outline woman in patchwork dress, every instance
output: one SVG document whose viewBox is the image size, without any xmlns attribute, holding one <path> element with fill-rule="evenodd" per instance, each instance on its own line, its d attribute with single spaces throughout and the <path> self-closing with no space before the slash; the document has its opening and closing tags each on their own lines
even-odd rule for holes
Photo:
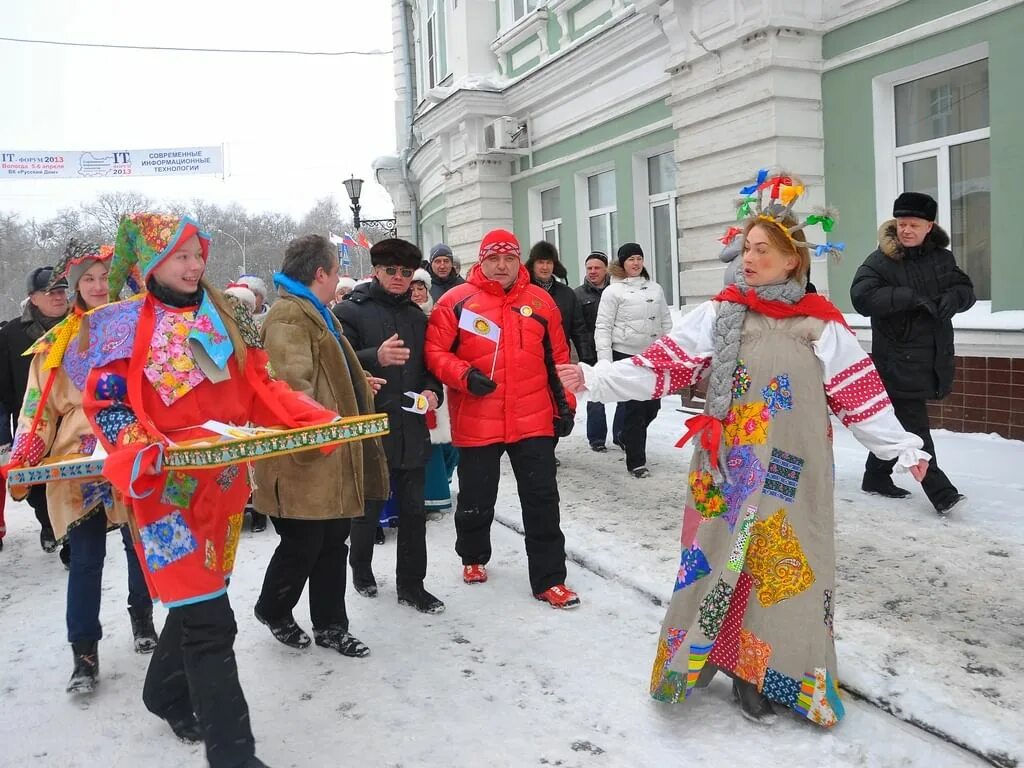
<svg viewBox="0 0 1024 768">
<path fill-rule="evenodd" d="M 137 548 L 151 592 L 170 609 L 146 678 L 142 701 L 150 711 L 166 720 L 179 739 L 204 742 L 211 768 L 259 767 L 247 706 L 239 681 L 233 646 L 236 626 L 226 592 L 250 489 L 246 469 L 236 464 L 221 468 L 166 471 L 162 456 L 166 445 L 210 434 L 198 427 L 212 418 L 228 424 L 300 427 L 331 422 L 337 415 L 269 376 L 267 359 L 247 314 L 233 310 L 222 295 L 203 280 L 210 240 L 193 219 L 144 213 L 126 216 L 119 228 L 109 280 L 111 297 L 118 295 L 130 271 L 139 267 L 148 292 L 105 306 L 87 316 L 92 368 L 84 390 L 85 411 L 108 453 L 103 474 L 125 496 L 139 539 Z"/>
<path fill-rule="evenodd" d="M 24 404 L 20 415 L 12 464 L 35 465 L 45 457 L 91 456 L 98 443 L 82 407 L 82 393 L 91 363 L 79 339 L 84 313 L 108 303 L 107 275 L 113 247 L 70 241 L 62 261 L 54 270 L 51 283 L 56 290 L 58 281 L 64 279 L 75 298 L 69 315 L 45 334 L 25 353 L 33 355 Z M 157 645 L 151 598 L 132 541 L 125 504 L 104 480 L 47 482 L 46 489 L 50 521 L 58 543 L 68 543 L 72 554 L 67 582 L 66 625 L 74 663 L 67 693 L 92 693 L 98 681 L 98 644 L 103 635 L 99 617 L 107 532 L 120 527 L 127 561 L 129 611 L 136 653 L 151 653 Z M 11 491 L 18 498 L 29 489 L 12 487 Z"/>
<path fill-rule="evenodd" d="M 834 582 L 834 475 L 830 410 L 877 456 L 897 459 L 897 466 L 922 479 L 929 459 L 919 438 L 902 429 L 875 368 L 836 308 L 820 295 L 804 293 L 811 259 L 796 221 L 762 214 L 747 222 L 736 285 L 684 316 L 670 332 L 634 358 L 588 366 L 560 366 L 565 386 L 603 402 L 655 399 L 695 382 L 710 368 L 706 413 L 688 420 L 689 433 L 678 443 L 697 437 L 682 525 L 680 567 L 660 638 L 651 679 L 651 694 L 660 701 L 679 702 L 708 683 L 718 668 L 730 676 L 743 716 L 763 724 L 775 719 L 773 705 L 787 707 L 826 727 L 842 718 L 833 636 Z"/>
</svg>

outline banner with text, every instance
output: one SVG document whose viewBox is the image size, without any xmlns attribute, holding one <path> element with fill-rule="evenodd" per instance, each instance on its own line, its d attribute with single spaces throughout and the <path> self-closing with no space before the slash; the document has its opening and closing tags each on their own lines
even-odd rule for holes
<svg viewBox="0 0 1024 768">
<path fill-rule="evenodd" d="M 181 176 L 207 174 L 223 175 L 223 147 L 193 147 L 191 148 L 131 150 L 76 151 L 64 152 L 0 150 L 0 178 L 90 178 L 132 176 Z"/>
</svg>

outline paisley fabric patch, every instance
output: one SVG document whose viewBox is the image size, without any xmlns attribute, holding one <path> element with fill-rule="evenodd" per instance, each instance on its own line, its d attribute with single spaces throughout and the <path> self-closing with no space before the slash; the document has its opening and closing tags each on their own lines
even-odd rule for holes
<svg viewBox="0 0 1024 768">
<path fill-rule="evenodd" d="M 161 503 L 174 507 L 185 508 L 190 506 L 192 498 L 198 485 L 198 480 L 192 476 L 179 471 L 171 471 L 167 475 L 161 499 Z"/>
<path fill-rule="evenodd" d="M 723 484 L 723 490 L 728 508 L 725 518 L 729 525 L 730 532 L 734 530 L 743 502 L 763 484 L 766 474 L 764 467 L 750 446 L 741 446 L 729 450 L 727 461 L 729 480 Z"/>
<path fill-rule="evenodd" d="M 758 691 L 762 689 L 769 659 L 772 652 L 772 646 L 744 628 L 740 630 L 739 637 L 738 661 L 734 670 L 735 674 L 742 679 L 757 685 Z"/>
<path fill-rule="evenodd" d="M 695 542 L 690 548 L 682 550 L 681 560 L 674 591 L 678 591 L 695 582 L 699 579 L 711 573 L 711 568 L 705 554 Z"/>
<path fill-rule="evenodd" d="M 759 600 L 765 608 L 803 592 L 814 583 L 815 577 L 798 539 L 787 519 L 785 510 L 781 509 L 766 520 L 756 522 L 753 526 L 746 558 L 746 564 L 753 579 Z"/>
<path fill-rule="evenodd" d="M 770 420 L 770 412 L 764 404 L 759 402 L 733 406 L 723 422 L 726 446 L 753 445 L 764 444 L 767 440 L 768 427 Z"/>
<path fill-rule="evenodd" d="M 694 506 L 703 518 L 708 518 L 718 517 L 727 511 L 727 503 L 722 492 L 714 482 L 711 473 L 704 471 L 691 472 L 689 476 L 689 483 L 693 499 Z"/>
<path fill-rule="evenodd" d="M 189 555 L 196 550 L 197 544 L 180 511 L 175 510 L 156 521 L 139 529 L 139 534 L 143 547 L 147 566 L 152 573 Z"/>
<path fill-rule="evenodd" d="M 728 611 L 733 592 L 733 588 L 719 578 L 713 589 L 701 600 L 698 622 L 702 631 L 710 640 L 714 640 L 717 636 Z"/>
<path fill-rule="evenodd" d="M 790 502 L 795 499 L 797 488 L 804 463 L 803 459 L 777 449 L 773 449 L 764 487 L 763 493 Z"/>
<path fill-rule="evenodd" d="M 786 373 L 772 378 L 768 385 L 762 388 L 762 398 L 772 418 L 781 410 L 792 410 L 793 405 L 789 377 Z"/>
</svg>

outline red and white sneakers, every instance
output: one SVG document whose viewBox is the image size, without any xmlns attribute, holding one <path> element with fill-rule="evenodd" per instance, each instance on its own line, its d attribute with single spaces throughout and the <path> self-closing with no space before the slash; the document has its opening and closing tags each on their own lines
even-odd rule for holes
<svg viewBox="0 0 1024 768">
<path fill-rule="evenodd" d="M 569 609 L 579 607 L 581 602 L 577 594 L 563 584 L 551 587 L 539 594 L 535 595 L 536 599 L 547 603 L 554 608 L 563 609 Z"/>
<path fill-rule="evenodd" d="M 466 584 L 479 584 L 487 581 L 487 573 L 484 565 L 476 564 L 471 565 L 464 565 L 463 570 L 463 579 Z"/>
</svg>

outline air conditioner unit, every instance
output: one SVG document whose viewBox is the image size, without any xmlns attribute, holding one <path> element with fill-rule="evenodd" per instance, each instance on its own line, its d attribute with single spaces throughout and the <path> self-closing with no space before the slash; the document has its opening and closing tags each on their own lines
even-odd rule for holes
<svg viewBox="0 0 1024 768">
<path fill-rule="evenodd" d="M 513 117 L 503 116 L 487 123 L 484 127 L 484 150 L 488 152 L 514 154 L 521 154 L 526 143 L 526 124 Z"/>
</svg>

